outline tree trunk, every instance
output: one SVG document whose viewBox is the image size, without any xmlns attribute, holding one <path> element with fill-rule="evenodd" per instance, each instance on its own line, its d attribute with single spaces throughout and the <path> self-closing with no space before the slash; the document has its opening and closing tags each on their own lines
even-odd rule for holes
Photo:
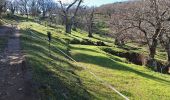
<svg viewBox="0 0 170 100">
<path fill-rule="evenodd" d="M 157 61 L 155 59 L 156 52 L 157 44 L 158 40 L 155 38 L 153 38 L 152 43 L 151 47 L 150 45 L 149 47 L 150 55 L 149 53 L 149 58 L 147 62 L 147 66 L 151 67 L 153 70 L 157 71 L 158 70 L 157 65 Z"/>
<path fill-rule="evenodd" d="M 12 9 L 11 12 L 13 16 L 15 12 L 15 9 Z"/>
<path fill-rule="evenodd" d="M 150 54 L 149 55 L 150 59 L 154 59 L 155 57 L 156 51 L 156 47 L 152 46 L 153 47 L 150 47 L 149 51 L 150 49 Z"/>
<path fill-rule="evenodd" d="M 169 66 L 170 64 L 170 44 L 167 44 L 166 51 L 167 51 L 168 61 Z"/>
<path fill-rule="evenodd" d="M 155 59 L 156 51 L 157 45 L 157 41 L 158 43 L 157 39 L 153 39 L 152 44 L 149 48 L 150 52 L 149 56 L 151 60 L 152 59 Z"/>
<path fill-rule="evenodd" d="M 74 23 L 72 29 L 75 31 L 77 31 L 77 27 L 76 23 Z"/>
<path fill-rule="evenodd" d="M 67 33 L 71 34 L 72 24 L 72 23 L 68 17 L 66 15 L 65 19 L 65 23 L 66 33 Z"/>
<path fill-rule="evenodd" d="M 71 29 L 72 25 L 70 23 L 66 23 L 66 33 L 72 34 L 71 33 Z"/>
<path fill-rule="evenodd" d="M 170 65 L 170 49 L 168 52 L 168 62 Z"/>
<path fill-rule="evenodd" d="M 27 21 L 29 17 L 28 13 L 27 12 L 26 17 L 27 15 Z"/>
<path fill-rule="evenodd" d="M 88 37 L 93 37 L 91 30 L 89 30 L 89 34 Z"/>
<path fill-rule="evenodd" d="M 2 16 L 1 15 L 3 11 L 3 7 L 4 6 L 0 5 L 0 19 Z"/>
<path fill-rule="evenodd" d="M 89 28 L 88 37 L 93 37 L 92 32 L 92 28 L 90 24 Z"/>
<path fill-rule="evenodd" d="M 43 12 L 43 17 L 44 19 L 46 14 L 44 10 Z"/>
<path fill-rule="evenodd" d="M 25 4 L 25 14 L 27 17 L 28 20 L 28 10 Z"/>
</svg>

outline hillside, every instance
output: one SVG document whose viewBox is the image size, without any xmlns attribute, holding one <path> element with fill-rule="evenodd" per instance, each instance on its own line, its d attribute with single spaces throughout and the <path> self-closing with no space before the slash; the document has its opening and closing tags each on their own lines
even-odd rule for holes
<svg viewBox="0 0 170 100">
<path fill-rule="evenodd" d="M 149 99 L 155 100 L 156 99 L 168 100 L 170 97 L 169 89 L 170 91 L 170 76 L 165 74 L 161 74 L 153 71 L 149 69 L 144 66 L 140 66 L 132 64 L 125 59 L 114 55 L 109 54 L 103 51 L 103 48 L 111 48 L 119 51 L 124 49 L 114 46 L 113 42 L 111 38 L 102 37 L 98 35 L 95 35 L 94 38 L 88 38 L 86 33 L 84 31 L 72 32 L 72 34 L 65 34 L 63 26 L 46 27 L 37 23 L 33 22 L 23 22 L 25 21 L 19 23 L 20 31 L 22 34 L 21 39 L 22 49 L 25 54 L 26 58 L 27 65 L 32 68 L 33 75 L 33 79 L 37 88 L 36 89 L 40 97 L 44 100 L 52 99 L 51 100 L 61 99 L 78 100 L 95 99 L 99 100 L 108 99 L 113 99 L 120 100 L 124 98 L 122 97 L 105 84 L 106 83 L 112 86 L 116 89 L 121 93 L 126 96 L 130 99 L 140 99 L 144 100 Z M 81 41 L 86 41 L 87 39 L 94 42 L 101 41 L 108 45 L 106 46 L 85 45 L 82 43 L 78 43 Z M 48 31 L 52 33 L 51 54 L 49 56 L 49 46 L 46 34 Z M 63 52 L 70 56 L 78 62 L 75 62 L 67 56 L 63 54 Z M 79 40 L 79 42 L 75 44 L 75 40 Z M 64 52 L 59 51 L 61 50 Z"/>
<path fill-rule="evenodd" d="M 0 100 L 170 100 L 170 18 L 170 0 L 92 0 L 36 0 L 1 0 L 0 3 Z"/>
</svg>

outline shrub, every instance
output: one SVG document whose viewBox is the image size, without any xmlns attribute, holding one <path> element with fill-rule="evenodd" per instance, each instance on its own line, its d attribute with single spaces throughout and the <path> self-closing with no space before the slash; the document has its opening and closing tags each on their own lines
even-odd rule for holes
<svg viewBox="0 0 170 100">
<path fill-rule="evenodd" d="M 69 41 L 71 42 L 68 43 L 73 44 L 77 44 L 88 45 L 101 46 L 106 46 L 106 44 L 104 42 L 100 41 L 95 42 L 88 39 L 85 39 L 81 41 L 82 40 L 76 39 L 75 38 Z"/>
<path fill-rule="evenodd" d="M 145 56 L 142 54 L 134 52 L 129 52 L 127 53 L 128 57 L 126 57 L 129 61 L 135 64 L 140 65 L 144 65 L 145 61 Z"/>
<path fill-rule="evenodd" d="M 105 43 L 101 41 L 97 41 L 96 44 L 98 46 L 106 46 L 106 44 Z"/>
<path fill-rule="evenodd" d="M 145 61 L 145 56 L 142 54 L 140 54 L 135 52 L 131 52 L 125 51 L 127 52 L 123 51 L 117 51 L 110 48 L 104 48 L 103 50 L 108 53 L 113 54 L 111 55 L 116 55 L 117 56 L 126 58 L 128 61 L 138 65 L 143 65 Z"/>
<path fill-rule="evenodd" d="M 149 59 L 148 61 L 147 59 L 146 66 L 157 72 L 166 73 L 168 73 L 168 65 L 165 64 L 165 62 L 153 59 Z"/>
<path fill-rule="evenodd" d="M 94 45 L 96 44 L 92 41 L 88 39 L 84 39 L 81 43 L 83 45 Z"/>
<path fill-rule="evenodd" d="M 126 57 L 123 55 L 127 55 L 125 54 L 126 52 L 114 50 L 111 48 L 105 48 L 102 50 L 113 55 L 115 55 L 121 57 Z"/>
<path fill-rule="evenodd" d="M 81 44 L 81 41 L 77 39 L 74 39 L 70 41 L 70 44 Z"/>
</svg>

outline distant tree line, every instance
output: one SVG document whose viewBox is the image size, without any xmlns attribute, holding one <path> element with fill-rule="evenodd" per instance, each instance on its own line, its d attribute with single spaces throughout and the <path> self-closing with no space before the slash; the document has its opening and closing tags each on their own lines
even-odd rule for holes
<svg viewBox="0 0 170 100">
<path fill-rule="evenodd" d="M 61 1 L 55 2 L 57 1 L 51 0 L 2 0 L 0 6 L 0 12 L 3 12 L 3 9 L 6 9 L 4 10 L 9 12 L 8 13 L 12 16 L 16 14 L 19 14 L 23 16 L 27 16 L 27 18 L 30 16 L 37 17 L 41 19 L 48 19 L 57 23 L 58 24 L 66 25 L 65 26 L 65 32 L 71 34 L 71 31 L 72 29 L 76 31 L 76 28 L 81 28 L 89 32 L 89 37 L 93 37 L 92 35 L 93 31 L 92 30 L 93 24 L 94 6 L 93 8 L 87 7 L 83 5 L 83 0 L 75 0 L 69 4 L 64 3 Z M 83 25 L 84 27 L 80 26 Z M 84 28 L 85 27 L 87 28 Z"/>
</svg>

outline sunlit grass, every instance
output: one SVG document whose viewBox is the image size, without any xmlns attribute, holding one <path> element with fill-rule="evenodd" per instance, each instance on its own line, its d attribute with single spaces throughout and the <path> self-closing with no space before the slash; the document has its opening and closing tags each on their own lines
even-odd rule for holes
<svg viewBox="0 0 170 100">
<path fill-rule="evenodd" d="M 131 99 L 138 100 L 140 99 L 145 100 L 149 99 L 152 100 L 160 100 L 160 99 L 164 100 L 168 100 L 170 97 L 170 92 L 169 94 L 170 86 L 170 76 L 166 75 L 163 75 L 159 73 L 154 72 L 148 69 L 143 66 L 139 66 L 132 64 L 124 63 L 114 60 L 114 57 L 112 57 L 112 60 L 106 55 L 97 47 L 92 46 L 72 45 L 72 56 L 77 60 L 80 62 L 84 63 L 87 68 L 98 76 L 110 83 L 115 87 L 122 93 L 127 96 Z M 85 76 L 80 73 L 80 76 L 84 77 Z"/>
<path fill-rule="evenodd" d="M 90 99 L 105 100 L 110 100 L 114 99 L 119 100 L 123 99 L 123 98 L 107 87 L 106 87 L 92 75 L 88 72 L 91 71 L 101 78 L 109 83 L 119 91 L 131 99 L 138 100 L 140 99 L 145 100 L 151 99 L 152 100 L 168 100 L 170 97 L 169 89 L 170 91 L 170 76 L 154 72 L 150 70 L 143 66 L 139 66 L 132 64 L 128 63 L 125 58 L 115 56 L 106 54 L 105 52 L 101 50 L 102 47 L 83 45 L 69 45 L 67 40 L 71 40 L 75 38 L 80 39 L 89 39 L 93 41 L 102 41 L 112 43 L 112 39 L 110 38 L 100 37 L 99 35 L 95 35 L 95 38 L 91 38 L 87 37 L 87 33 L 74 32 L 71 34 L 64 34 L 64 26 L 56 26 L 56 28 L 48 27 L 36 23 L 30 22 L 23 22 L 19 24 L 21 29 L 22 37 L 22 47 L 25 52 L 28 63 L 32 66 L 34 74 L 34 80 L 41 85 L 45 85 L 46 89 L 42 88 L 38 89 L 41 94 L 44 98 L 53 100 L 58 99 L 69 98 L 72 100 Z M 36 34 L 43 38 L 47 38 L 46 34 L 49 30 L 52 34 L 53 40 L 51 49 L 52 57 L 49 56 L 48 43 L 47 41 L 32 38 L 31 34 L 25 29 L 28 28 Z M 55 47 L 59 48 L 68 54 L 70 53 L 72 57 L 80 63 L 74 63 L 69 60 L 59 52 L 55 48 Z M 125 52 L 125 50 L 117 47 L 113 45 L 111 48 L 115 50 Z M 82 67 L 82 66 L 88 67 L 86 71 Z M 135 52 L 143 51 L 143 49 L 140 49 Z"/>
<path fill-rule="evenodd" d="M 26 57 L 27 61 L 31 66 L 33 70 L 33 78 L 35 82 L 39 84 L 39 88 L 37 90 L 43 99 L 46 100 L 51 99 L 49 100 L 63 99 L 70 98 L 71 100 L 75 100 L 78 98 L 86 99 L 90 97 L 90 96 L 86 90 L 85 92 L 84 86 L 81 85 L 81 79 L 75 74 L 75 70 L 77 70 L 77 67 L 75 66 L 67 59 L 60 53 L 56 50 L 54 46 L 61 49 L 66 52 L 67 50 L 67 45 L 65 45 L 65 42 L 57 41 L 59 42 L 53 42 L 51 48 L 51 56 L 49 55 L 48 42 L 41 39 L 35 38 L 32 37 L 28 31 L 27 32 L 25 28 L 22 23 L 21 25 L 22 41 L 22 46 L 23 50 L 26 54 Z M 41 30 L 37 28 L 38 29 L 34 28 L 37 27 L 35 23 L 35 26 L 30 27 L 33 32 L 38 35 L 42 38 L 46 38 L 45 31 L 41 31 Z M 56 41 L 59 40 L 56 38 L 52 38 Z M 42 29 L 44 27 L 38 26 Z"/>
</svg>

